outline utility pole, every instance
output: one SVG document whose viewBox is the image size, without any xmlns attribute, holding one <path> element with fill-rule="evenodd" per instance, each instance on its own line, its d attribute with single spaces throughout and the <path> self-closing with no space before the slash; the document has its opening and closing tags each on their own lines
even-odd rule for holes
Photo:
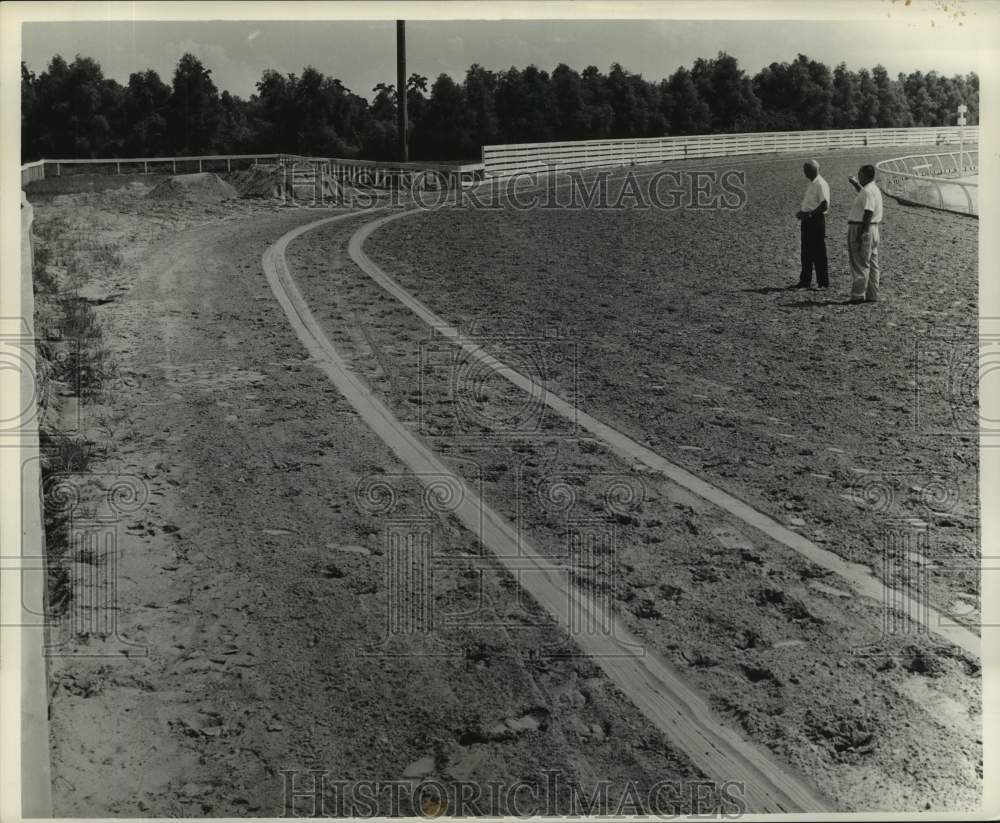
<svg viewBox="0 0 1000 823">
<path fill-rule="evenodd" d="M 405 20 L 396 20 L 397 67 L 397 106 L 399 153 L 401 162 L 408 162 L 407 121 L 407 87 L 405 32 Z"/>
</svg>

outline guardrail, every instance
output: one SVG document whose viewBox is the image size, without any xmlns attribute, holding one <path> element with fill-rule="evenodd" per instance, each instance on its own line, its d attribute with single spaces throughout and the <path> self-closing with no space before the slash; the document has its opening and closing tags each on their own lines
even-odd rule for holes
<svg viewBox="0 0 1000 823">
<path fill-rule="evenodd" d="M 21 183 L 22 187 L 28 183 L 35 180 L 44 179 L 45 175 L 45 160 L 41 160 L 26 164 L 21 167 Z"/>
<path fill-rule="evenodd" d="M 978 217 L 978 182 L 969 178 L 976 177 L 978 173 L 978 149 L 911 155 L 881 161 L 876 164 L 879 186 L 885 193 L 903 203 L 968 214 Z"/>
<path fill-rule="evenodd" d="M 562 170 L 659 163 L 676 160 L 791 152 L 826 151 L 838 148 L 939 145 L 959 142 L 959 127 L 924 128 L 867 129 L 703 135 L 619 140 L 597 140 L 484 146 L 482 150 L 486 177 L 505 177 L 517 174 L 551 171 L 555 166 Z M 966 143 L 978 143 L 978 127 L 964 127 L 963 137 Z"/>
<path fill-rule="evenodd" d="M 24 817 L 48 817 L 52 816 L 49 741 L 47 670 L 44 649 L 46 638 L 45 554 L 44 543 L 41 465 L 39 446 L 32 263 L 33 257 L 32 240 L 33 208 L 21 192 L 20 279 L 20 317 L 15 319 L 9 341 L 16 341 L 17 358 L 21 361 L 19 417 L 17 432 L 20 447 L 18 452 L 21 487 L 20 512 L 20 638 L 21 730 L 20 753 L 21 785 L 21 812 Z M 13 660 L 5 654 L 2 665 L 10 666 Z"/>
</svg>

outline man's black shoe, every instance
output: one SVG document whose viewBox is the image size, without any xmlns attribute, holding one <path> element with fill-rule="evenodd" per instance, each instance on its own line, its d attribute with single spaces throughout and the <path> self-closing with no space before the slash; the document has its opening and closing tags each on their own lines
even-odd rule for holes
<svg viewBox="0 0 1000 823">
<path fill-rule="evenodd" d="M 801 290 L 809 288 L 809 284 L 804 284 L 800 282 L 788 286 L 788 290 Z"/>
</svg>

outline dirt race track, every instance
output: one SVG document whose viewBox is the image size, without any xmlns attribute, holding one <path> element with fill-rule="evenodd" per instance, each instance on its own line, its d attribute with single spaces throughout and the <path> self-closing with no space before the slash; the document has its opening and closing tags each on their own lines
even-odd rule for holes
<svg viewBox="0 0 1000 823">
<path fill-rule="evenodd" d="M 378 214 L 353 214 L 305 232 L 286 247 L 287 272 L 316 326 L 363 388 L 439 461 L 439 477 L 417 477 L 360 417 L 301 343 L 266 278 L 261 256 L 286 233 L 333 213 L 265 204 L 169 204 L 144 200 L 145 188 L 32 196 L 39 223 L 120 244 L 126 260 L 112 283 L 97 270 L 90 285 L 110 295 L 96 308 L 117 359 L 122 391 L 81 409 L 81 430 L 101 446 L 101 466 L 73 479 L 89 502 L 118 477 L 137 478 L 147 497 L 117 523 L 116 631 L 100 638 L 64 628 L 62 652 L 51 659 L 53 788 L 57 815 L 281 815 L 288 777 L 309 786 L 309 769 L 327 770 L 331 781 L 539 782 L 545 768 L 561 776 L 553 810 L 570 812 L 575 784 L 585 797 L 607 780 L 612 813 L 631 780 L 645 799 L 659 780 L 675 786 L 674 811 L 727 803 L 721 775 L 650 720 L 649 709 L 574 641 L 573 615 L 556 616 L 527 594 L 534 583 L 491 557 L 477 531 L 426 489 L 453 475 L 622 629 L 622 633 L 699 694 L 712 721 L 838 810 L 973 810 L 981 792 L 980 671 L 976 655 L 929 634 L 783 543 L 647 467 L 624 460 L 607 444 L 459 351 L 354 264 L 348 241 Z M 915 592 L 939 612 L 974 627 L 978 585 L 977 409 L 967 364 L 976 347 L 977 221 L 885 203 L 883 303 L 848 307 L 843 224 L 850 193 L 845 175 L 880 156 L 820 157 L 835 202 L 828 227 L 833 293 L 784 291 L 797 275 L 797 208 L 803 181 L 795 158 L 702 163 L 697 168 L 746 170 L 746 202 L 736 209 L 439 209 L 390 221 L 367 238 L 364 253 L 448 323 L 576 407 L 897 590 Z M 72 575 L 92 574 L 94 559 L 73 558 Z M 485 793 L 478 803 L 457 812 L 491 812 Z"/>
</svg>

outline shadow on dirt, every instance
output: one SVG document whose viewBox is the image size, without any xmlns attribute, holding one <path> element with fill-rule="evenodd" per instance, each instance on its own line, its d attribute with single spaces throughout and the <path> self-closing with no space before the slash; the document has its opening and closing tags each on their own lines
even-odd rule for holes
<svg viewBox="0 0 1000 823">
<path fill-rule="evenodd" d="M 855 305 L 848 299 L 829 299 L 825 300 L 801 300 L 792 302 L 780 303 L 778 305 L 783 308 L 799 308 L 812 307 L 835 306 L 846 306 Z M 870 302 L 856 305 L 871 305 Z"/>
</svg>

